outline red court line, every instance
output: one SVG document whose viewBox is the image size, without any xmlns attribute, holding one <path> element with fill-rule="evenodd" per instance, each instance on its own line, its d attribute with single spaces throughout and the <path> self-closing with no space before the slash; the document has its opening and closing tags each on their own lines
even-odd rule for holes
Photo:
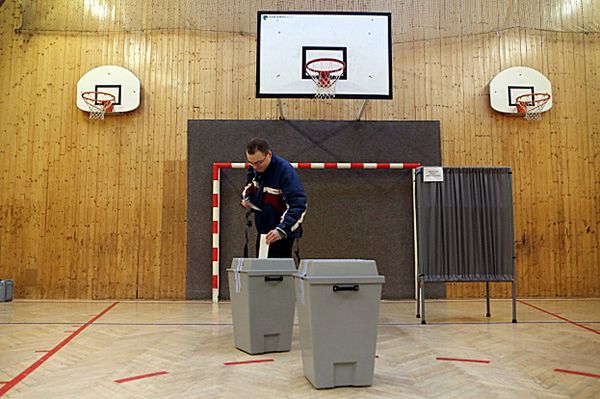
<svg viewBox="0 0 600 399">
<path fill-rule="evenodd" d="M 165 371 L 162 371 L 158 372 L 140 375 L 117 380 L 113 381 L 120 384 L 121 383 L 147 378 L 156 376 L 160 375 L 169 374 L 169 373 Z"/>
<path fill-rule="evenodd" d="M 488 360 L 466 359 L 460 358 L 454 358 L 440 357 L 436 357 L 436 360 L 449 361 L 469 362 L 476 363 L 481 363 L 488 364 L 491 362 Z"/>
<path fill-rule="evenodd" d="M 52 349 L 39 359 L 11 380 L 7 382 L 4 386 L 0 388 L 0 397 L 1 397 L 43 364 L 84 330 L 118 304 L 120 302 L 115 302 L 100 313 L 91 319 L 77 330 L 63 340 Z"/>
<path fill-rule="evenodd" d="M 595 374 L 582 372 L 575 371 L 563 369 L 554 369 L 555 372 L 559 372 L 572 374 L 579 375 L 596 378 L 600 378 L 600 376 L 599 374 Z"/>
<path fill-rule="evenodd" d="M 598 331 L 588 327 L 576 322 L 574 322 L 566 318 L 554 313 L 545 310 L 537 306 L 528 303 L 522 300 L 516 300 L 519 302 L 542 312 L 550 315 L 567 322 L 581 328 L 600 335 L 600 331 Z"/>
<path fill-rule="evenodd" d="M 268 362 L 272 362 L 275 360 L 271 358 L 269 358 L 267 359 L 250 360 L 246 361 L 238 361 L 224 362 L 224 365 L 237 365 L 244 364 L 257 363 Z"/>
</svg>

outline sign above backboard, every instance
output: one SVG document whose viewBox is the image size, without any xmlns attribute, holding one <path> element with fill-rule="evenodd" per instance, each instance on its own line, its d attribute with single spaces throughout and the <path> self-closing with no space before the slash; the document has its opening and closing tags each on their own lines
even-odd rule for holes
<svg viewBox="0 0 600 399">
<path fill-rule="evenodd" d="M 315 84 L 307 72 L 306 64 L 316 59 L 323 58 L 340 60 L 346 67 L 336 83 L 336 98 L 392 99 L 392 58 L 391 13 L 329 12 L 283 12 L 259 11 L 257 18 L 257 43 L 256 96 L 275 98 L 314 97 L 316 90 Z"/>
</svg>

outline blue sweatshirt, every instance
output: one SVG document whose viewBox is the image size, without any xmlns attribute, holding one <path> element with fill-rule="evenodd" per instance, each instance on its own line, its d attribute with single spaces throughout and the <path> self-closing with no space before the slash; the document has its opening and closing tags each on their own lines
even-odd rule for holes
<svg viewBox="0 0 600 399">
<path fill-rule="evenodd" d="M 249 200 L 263 211 L 254 211 L 257 231 L 261 234 L 265 234 L 276 228 L 286 237 L 297 237 L 301 235 L 301 226 L 307 207 L 307 198 L 302 184 L 297 173 L 288 161 L 273 154 L 269 165 L 263 173 L 258 173 L 250 165 L 247 175 L 246 185 L 242 193 L 242 198 Z"/>
</svg>

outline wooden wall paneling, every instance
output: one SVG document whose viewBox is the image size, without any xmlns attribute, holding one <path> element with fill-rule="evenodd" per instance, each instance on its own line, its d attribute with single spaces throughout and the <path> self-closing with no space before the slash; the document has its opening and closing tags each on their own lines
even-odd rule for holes
<svg viewBox="0 0 600 399">
<path fill-rule="evenodd" d="M 424 27 L 416 26 L 415 28 L 414 41 L 414 51 L 413 53 L 415 77 L 415 118 L 418 120 L 425 120 L 428 118 L 427 113 L 426 70 L 425 37 L 423 33 Z M 423 8 L 423 3 L 413 0 L 413 7 L 416 17 L 418 9 L 421 14 L 425 12 L 420 9 Z"/>
<path fill-rule="evenodd" d="M 413 55 L 414 51 L 414 41 L 413 32 L 409 35 L 402 35 L 398 32 L 392 33 L 392 48 L 393 56 L 392 67 L 394 76 L 393 77 L 395 85 L 394 96 L 394 102 L 396 106 L 395 114 L 397 119 L 415 120 L 415 91 L 414 84 L 415 80 L 414 61 Z M 408 22 L 408 9 L 412 6 L 412 2 L 403 2 L 399 5 L 401 11 L 392 14 L 393 25 L 405 26 Z"/>
<path fill-rule="evenodd" d="M 82 74 L 81 67 L 81 49 L 85 40 L 83 36 L 70 34 L 68 42 L 68 50 L 65 56 L 65 64 L 69 67 L 69 72 L 65 78 L 63 89 L 64 93 L 64 103 L 67 108 L 65 127 L 70 133 L 70 142 L 71 150 L 74 154 L 75 169 L 73 170 L 74 190 L 71 203 L 72 210 L 75 214 L 73 221 L 73 244 L 76 255 L 73 273 L 77 281 L 76 298 L 91 299 L 91 275 L 92 268 L 90 260 L 90 233 L 92 228 L 88 210 L 89 204 L 89 196 L 86 183 L 89 156 L 89 152 L 87 132 L 83 124 L 88 114 L 80 110 L 76 105 L 78 95 L 77 88 L 77 83 Z"/>
<path fill-rule="evenodd" d="M 99 261 L 99 248 L 96 243 L 95 239 L 98 226 L 96 222 L 96 183 L 95 179 L 96 173 L 97 147 L 97 135 L 93 134 L 92 125 L 89 121 L 88 113 L 75 108 L 73 128 L 80 136 L 78 152 L 80 163 L 78 172 L 79 178 L 78 205 L 81 209 L 78 233 L 81 238 L 80 244 L 82 253 L 81 260 L 84 271 L 82 278 L 86 285 L 86 295 L 82 298 L 91 299 L 95 298 L 98 287 Z M 73 35 L 78 38 L 74 41 L 73 51 L 77 53 L 75 57 L 77 64 L 75 71 L 76 75 L 72 92 L 75 97 L 81 95 L 76 90 L 77 81 L 87 71 L 93 57 L 89 49 L 89 44 L 93 37 L 89 34 Z"/>
<path fill-rule="evenodd" d="M 544 63 L 546 67 L 542 72 L 551 80 L 553 89 L 553 101 L 555 105 L 551 111 L 543 116 L 548 126 L 546 141 L 546 145 L 549 150 L 550 156 L 548 160 L 550 176 L 550 188 L 551 192 L 548 212 L 549 218 L 549 225 L 547 230 L 548 242 L 550 246 L 557 245 L 551 249 L 552 254 L 551 263 L 539 265 L 540 269 L 544 267 L 549 271 L 546 274 L 546 280 L 551 282 L 552 289 L 553 293 L 560 295 L 565 292 L 561 257 L 562 250 L 558 247 L 560 215 L 559 210 L 560 206 L 559 202 L 561 185 L 559 179 L 560 170 L 557 169 L 556 161 L 558 156 L 556 149 L 556 138 L 558 134 L 556 127 L 556 123 L 560 120 L 554 112 L 556 109 L 556 92 L 554 91 L 558 82 L 551 78 L 551 69 L 555 61 L 551 51 L 555 47 L 552 32 L 541 32 L 542 38 L 542 45 L 544 49 Z M 541 7 L 542 18 L 546 18 L 549 11 Z M 537 291 L 535 295 L 544 295 Z M 525 287 L 529 289 L 532 287 Z"/>
<path fill-rule="evenodd" d="M 529 210 L 528 205 L 530 201 L 524 188 L 530 184 L 529 179 L 530 173 L 527 144 L 527 139 L 523 137 L 523 121 L 517 118 L 506 115 L 506 128 L 505 132 L 511 140 L 513 157 L 511 164 L 513 168 L 513 193 L 515 216 L 516 263 L 517 285 L 518 290 L 528 285 L 530 281 L 534 279 L 532 272 L 528 267 L 528 256 L 531 249 L 529 237 L 529 229 L 527 224 L 529 219 Z M 500 32 L 500 38 L 501 70 L 514 66 L 521 65 L 521 52 L 514 42 L 520 33 L 516 28 L 505 32 Z"/>
<path fill-rule="evenodd" d="M 576 36 L 580 50 L 576 57 L 576 75 L 578 80 L 577 87 L 579 92 L 576 97 L 579 102 L 584 102 L 585 111 L 582 115 L 582 123 L 584 127 L 579 136 L 578 148 L 583 152 L 583 157 L 579 161 L 580 165 L 579 169 L 584 178 L 582 190 L 584 194 L 584 199 L 586 211 L 586 217 L 580 219 L 582 240 L 583 256 L 578 260 L 583 266 L 584 274 L 580 293 L 584 292 L 591 293 L 595 291 L 594 281 L 598 281 L 598 272 L 599 266 L 594 267 L 592 262 L 588 262 L 587 259 L 594 259 L 598 253 L 597 236 L 593 220 L 598 218 L 600 214 L 598 195 L 594 188 L 596 182 L 600 180 L 600 173 L 594 161 L 594 148 L 599 148 L 594 146 L 591 138 L 593 134 L 593 125 L 598 124 L 597 119 L 593 117 L 593 107 L 587 94 L 591 89 L 588 84 L 588 77 L 586 72 L 587 64 L 587 35 L 581 34 Z M 597 261 L 595 265 L 600 265 Z"/>
<path fill-rule="evenodd" d="M 568 86 L 565 95 L 565 110 L 568 116 L 564 119 L 569 125 L 567 132 L 570 141 L 567 151 L 569 163 L 568 175 L 569 187 L 568 201 L 569 215 L 573 240 L 574 256 L 573 262 L 574 266 L 573 296 L 581 296 L 582 292 L 589 290 L 588 283 L 590 275 L 590 269 L 584 260 L 592 257 L 590 236 L 587 231 L 588 220 L 593 217 L 590 212 L 589 171 L 585 164 L 589 147 L 587 145 L 587 108 L 585 92 L 585 70 L 583 54 L 583 35 L 578 33 L 567 33 L 563 39 L 565 58 L 568 62 L 566 75 Z M 579 13 L 575 11 L 574 15 L 578 19 Z M 579 108 L 579 112 L 574 111 Z"/>
<path fill-rule="evenodd" d="M 590 223 L 589 232 L 595 237 L 592 241 L 592 250 L 595 255 L 586 261 L 591 269 L 590 281 L 591 289 L 585 294 L 591 296 L 596 296 L 600 295 L 600 274 L 600 177 L 600 164 L 598 160 L 600 152 L 600 123 L 597 116 L 600 115 L 600 100 L 597 95 L 600 91 L 600 35 L 595 34 L 593 35 L 584 35 L 585 55 L 586 99 L 588 114 L 588 144 L 591 152 L 589 161 L 593 180 L 589 183 L 592 193 L 592 217 Z M 596 2 L 597 10 L 596 16 L 600 14 L 600 2 Z"/>
<path fill-rule="evenodd" d="M 123 280 L 120 289 L 124 298 L 137 298 L 138 250 L 138 244 L 139 230 L 138 226 L 139 202 L 136 197 L 139 192 L 139 173 L 135 172 L 138 164 L 136 160 L 138 151 L 137 140 L 138 133 L 136 126 L 140 109 L 121 115 L 109 116 L 107 121 L 115 125 L 115 134 L 120 156 L 118 165 L 117 196 L 115 203 L 118 223 L 115 230 L 117 239 L 116 244 L 117 263 L 119 271 L 119 278 Z M 131 41 L 131 36 L 119 31 L 118 40 L 114 40 L 115 47 L 111 50 L 115 57 L 111 62 L 128 69 L 139 77 L 138 67 L 135 60 L 140 58 L 139 44 Z"/>
<path fill-rule="evenodd" d="M 573 80 L 575 88 L 573 98 L 581 112 L 577 112 L 571 107 L 571 114 L 577 118 L 578 124 L 576 151 L 579 155 L 575 154 L 575 172 L 579 178 L 579 186 L 575 189 L 581 192 L 581 199 L 572 208 L 572 218 L 577 222 L 577 232 L 578 256 L 577 261 L 581 271 L 578 281 L 578 297 L 581 293 L 594 291 L 591 282 L 594 277 L 593 268 L 585 261 L 594 257 L 594 249 L 595 239 L 591 229 L 591 221 L 594 217 L 594 200 L 593 183 L 599 173 L 594 173 L 593 148 L 589 142 L 590 128 L 589 123 L 590 119 L 589 112 L 590 107 L 586 93 L 588 89 L 586 75 L 586 57 L 585 34 L 573 34 L 574 54 L 574 69 Z M 583 217 L 578 216 L 580 208 L 583 212 Z"/>
<path fill-rule="evenodd" d="M 236 99 L 234 105 L 233 63 L 234 32 L 232 32 L 231 24 L 234 19 L 232 10 L 224 9 L 220 9 L 220 13 L 217 22 L 217 34 L 216 38 L 218 44 L 216 50 L 217 63 L 216 64 L 216 75 L 215 100 L 216 109 L 215 114 L 217 119 L 235 119 L 234 106 L 237 102 Z"/>
<path fill-rule="evenodd" d="M 243 8 L 240 8 L 238 12 L 239 26 L 239 36 L 237 46 L 235 53 L 237 59 L 235 72 L 238 84 L 238 111 L 239 119 L 251 119 L 254 114 L 255 92 L 255 72 L 256 55 L 251 48 L 256 46 L 256 37 L 249 33 L 255 30 L 254 26 L 256 22 L 252 12 L 242 12 Z"/>
<path fill-rule="evenodd" d="M 540 251 L 551 239 L 551 235 L 548 228 L 552 223 L 550 216 L 553 212 L 548 209 L 549 202 L 554 190 L 548 188 L 547 180 L 553 173 L 548 156 L 552 151 L 548 140 L 551 122 L 545 113 L 541 120 L 536 122 L 519 121 L 525 137 L 530 137 L 534 145 L 527 151 L 531 161 L 529 165 L 530 170 L 528 174 L 531 178 L 527 183 L 527 191 L 531 199 L 526 203 L 531 209 L 531 214 L 539 223 L 532 223 L 530 219 L 526 221 L 530 232 L 526 242 L 531 249 L 529 254 L 527 266 L 529 270 L 538 271 L 533 285 L 540 294 L 546 296 L 549 286 L 540 283 L 545 275 L 559 280 L 554 262 L 549 259 L 552 255 L 551 253 Z M 541 32 L 529 29 L 521 29 L 521 47 L 523 63 L 539 71 L 547 76 L 547 70 L 548 61 L 544 56 L 545 41 Z"/>
<path fill-rule="evenodd" d="M 61 118 L 61 128 L 65 133 L 65 150 L 71 163 L 64 169 L 63 176 L 69 178 L 69 192 L 68 201 L 63 205 L 66 209 L 68 221 L 66 228 L 67 233 L 66 238 L 69 248 L 68 291 L 65 296 L 69 298 L 89 298 L 89 288 L 87 278 L 88 265 L 83 258 L 83 247 L 80 242 L 84 229 L 81 223 L 81 217 L 82 211 L 80 194 L 82 190 L 81 170 L 86 170 L 82 167 L 80 146 L 81 132 L 75 127 L 77 119 L 81 112 L 75 105 L 77 96 L 76 86 L 80 73 L 80 58 L 81 36 L 70 34 L 57 35 L 58 40 L 62 41 L 58 48 L 64 48 L 64 53 L 60 62 L 62 66 L 62 78 L 56 82 L 61 95 L 60 99 L 54 112 L 56 116 Z M 73 4 L 73 12 L 62 10 L 62 14 L 65 18 L 63 22 L 63 29 L 73 22 L 81 24 L 83 4 Z"/>
<path fill-rule="evenodd" d="M 0 274 L 6 279 L 15 277 L 9 275 L 5 265 L 8 264 L 6 242 L 10 240 L 11 235 L 8 223 L 10 212 L 9 207 L 10 199 L 8 195 L 9 179 L 8 169 L 12 160 L 13 149 L 12 136 L 15 136 L 15 131 L 17 127 L 16 115 L 11 115 L 6 111 L 8 102 L 11 98 L 12 89 L 11 86 L 17 86 L 12 77 L 13 71 L 13 49 L 17 40 L 0 40 L 0 81 L 0 120 L 4 121 L 0 127 L 0 187 L 3 187 L 0 191 Z M 12 3 L 8 2 L 4 8 L 0 8 L 0 37 L 5 37 L 12 36 L 10 30 L 13 20 L 11 13 L 13 10 Z M 13 274 L 17 269 L 13 268 Z"/>
<path fill-rule="evenodd" d="M 2 188 L 0 192 L 0 275 L 5 279 L 16 279 L 18 273 L 21 273 L 21 268 L 14 267 L 15 251 L 15 246 L 12 245 L 16 235 L 13 230 L 13 212 L 14 202 L 12 192 L 13 187 L 11 170 L 15 164 L 17 132 L 22 130 L 25 122 L 18 117 L 17 113 L 10 109 L 9 104 L 14 102 L 17 90 L 22 93 L 19 102 L 24 102 L 23 87 L 26 83 L 16 76 L 18 71 L 22 73 L 24 71 L 11 62 L 21 50 L 17 50 L 18 40 L 0 40 L 0 97 L 0 118 L 3 122 L 0 126 L 0 184 Z M 16 21 L 13 16 L 14 4 L 10 2 L 0 7 L 0 38 L 13 38 L 12 27 Z M 15 296 L 26 294 L 24 287 L 15 287 Z"/>
<path fill-rule="evenodd" d="M 182 30 L 180 34 L 180 41 L 178 47 L 177 77 L 178 85 L 176 104 L 176 136 L 173 156 L 172 179 L 175 186 L 174 193 L 175 197 L 173 205 L 174 211 L 172 246 L 174 252 L 172 260 L 176 278 L 166 276 L 164 283 L 168 285 L 168 298 L 175 299 L 185 297 L 186 277 L 186 238 L 184 234 L 186 225 L 187 205 L 186 199 L 187 187 L 187 176 L 185 172 L 187 165 L 187 126 L 190 90 L 189 51 L 191 38 L 188 31 Z"/>
<path fill-rule="evenodd" d="M 232 85 L 231 100 L 233 105 L 232 114 L 234 119 L 240 119 L 242 114 L 241 109 L 241 103 L 243 103 L 243 97 L 244 93 L 241 81 L 246 76 L 252 80 L 252 74 L 247 69 L 242 61 L 245 54 L 243 50 L 245 42 L 243 33 L 244 25 L 244 14 L 246 11 L 244 7 L 233 7 L 232 12 L 233 27 L 232 30 L 232 69 L 231 73 Z"/>
<path fill-rule="evenodd" d="M 164 197 L 164 167 L 166 147 L 171 134 L 167 116 L 170 111 L 170 99 L 168 95 L 170 87 L 170 77 L 168 73 L 170 66 L 170 56 L 169 51 L 170 35 L 165 32 L 157 32 L 154 38 L 157 52 L 156 64 L 153 76 L 154 81 L 150 84 L 155 85 L 157 96 L 154 103 L 152 138 L 149 150 L 151 161 L 149 188 L 148 193 L 150 200 L 147 204 L 148 220 L 150 220 L 149 232 L 152 238 L 152 242 L 148 249 L 150 261 L 150 267 L 146 270 L 148 274 L 147 280 L 148 285 L 144 287 L 144 293 L 143 298 L 158 298 L 162 265 L 161 233 L 164 227 L 163 213 L 165 204 L 163 201 Z"/>
<path fill-rule="evenodd" d="M 568 123 L 569 127 L 564 129 L 566 141 L 565 154 L 567 160 L 565 173 L 566 177 L 565 212 L 568 221 L 567 225 L 570 248 L 570 255 L 569 264 L 573 265 L 570 283 L 571 287 L 570 296 L 579 296 L 582 291 L 586 268 L 581 261 L 586 252 L 582 245 L 584 237 L 583 226 L 586 215 L 585 198 L 585 189 L 581 187 L 585 184 L 585 174 L 582 173 L 581 166 L 582 155 L 586 153 L 584 148 L 579 147 L 579 136 L 585 134 L 582 120 L 585 116 L 585 111 L 573 113 L 571 104 L 579 104 L 585 107 L 585 102 L 581 101 L 579 94 L 576 70 L 577 36 L 573 33 L 562 34 L 562 50 L 565 62 L 565 86 L 563 107 L 564 111 L 564 121 Z"/>
<path fill-rule="evenodd" d="M 119 251 L 119 210 L 120 168 L 125 156 L 121 144 L 122 127 L 118 120 L 107 117 L 99 124 L 95 124 L 100 138 L 101 164 L 104 169 L 103 180 L 99 186 L 102 191 L 102 206 L 101 211 L 104 222 L 101 241 L 106 247 L 108 258 L 108 267 L 106 272 L 108 287 L 108 298 L 131 298 L 131 292 L 128 292 L 128 273 L 121 261 Z M 115 52 L 118 48 L 119 32 L 112 31 L 113 24 L 110 18 L 102 18 L 100 31 L 105 33 L 101 35 L 98 45 L 99 54 L 97 61 L 102 65 L 121 64 L 122 60 Z"/>
<path fill-rule="evenodd" d="M 31 50 L 27 40 L 2 40 L 1 48 L 2 58 L 0 65 L 3 71 L 0 83 L 3 87 L 0 114 L 5 122 L 0 125 L 3 133 L 0 138 L 2 159 L 0 164 L 3 177 L 0 208 L 0 266 L 3 278 L 26 280 L 21 260 L 25 249 L 20 245 L 25 235 L 29 241 L 35 236 L 35 231 L 30 231 L 28 220 L 31 216 L 36 217 L 41 210 L 36 206 L 35 197 L 29 205 L 19 177 L 21 165 L 25 162 L 24 148 L 28 135 L 33 129 L 33 121 L 20 111 L 32 106 L 31 88 L 33 83 L 29 76 L 33 74 L 37 59 L 31 55 L 36 53 Z M 15 38 L 11 28 L 16 25 L 13 15 L 14 8 L 11 3 L 6 3 L 0 11 L 1 20 L 1 37 Z M 11 65 L 10 61 L 22 54 L 29 57 L 21 68 Z M 14 291 L 17 297 L 34 288 L 16 286 Z M 37 269 L 31 267 L 31 275 L 37 276 Z M 11 104 L 17 105 L 17 110 Z"/>
<path fill-rule="evenodd" d="M 207 31 L 202 48 L 201 58 L 205 60 L 200 77 L 201 81 L 201 88 L 199 100 L 203 104 L 202 108 L 204 111 L 200 119 L 213 119 L 217 118 L 217 104 L 216 97 L 224 95 L 218 86 L 218 72 L 221 67 L 218 63 L 220 61 L 217 56 L 218 45 L 218 36 L 215 22 L 213 27 Z"/>
<path fill-rule="evenodd" d="M 142 220 L 143 202 L 145 191 L 145 176 L 144 149 L 147 121 L 149 114 L 148 109 L 149 103 L 147 71 L 149 67 L 146 54 L 147 42 L 145 33 L 138 31 L 128 35 L 129 40 L 125 52 L 125 60 L 139 79 L 141 83 L 141 99 L 139 108 L 126 117 L 131 119 L 132 129 L 127 133 L 130 140 L 130 166 L 127 173 L 130 183 L 130 190 L 128 198 L 129 204 L 131 210 L 126 221 L 130 226 L 128 230 L 130 235 L 129 242 L 126 247 L 130 252 L 130 266 L 134 275 L 135 291 L 133 297 L 139 298 L 141 276 L 143 272 L 142 261 L 143 257 L 142 252 L 144 241 Z"/>
<path fill-rule="evenodd" d="M 6 2 L 0 10 L 0 106 L 0 185 L 0 275 L 17 278 L 16 297 L 41 298 L 184 297 L 186 236 L 185 221 L 187 118 L 274 119 L 279 116 L 277 99 L 255 99 L 256 9 L 393 10 L 394 36 L 394 100 L 369 101 L 363 119 L 441 119 L 445 165 L 508 165 L 513 167 L 519 295 L 535 296 L 600 295 L 599 261 L 600 183 L 596 154 L 600 151 L 597 90 L 600 51 L 598 34 L 561 33 L 516 27 L 496 34 L 472 34 L 472 25 L 490 28 L 490 12 L 480 3 L 369 2 L 317 3 L 261 1 L 237 8 L 235 2 L 133 3 L 128 0 L 109 0 L 102 3 L 110 17 L 101 18 L 91 3 L 56 2 L 53 7 L 30 1 L 28 32 L 14 33 L 16 1 Z M 142 81 L 142 106 L 135 113 L 92 123 L 73 103 L 76 80 L 89 69 L 107 63 L 122 64 L 136 73 Z M 555 89 L 554 108 L 538 122 L 526 122 L 490 111 L 487 84 L 499 70 L 516 65 L 531 66 L 549 76 Z M 515 24 L 597 26 L 600 2 L 575 2 L 570 9 L 550 6 L 548 1 L 538 0 L 519 5 Z M 311 99 L 284 99 L 288 119 L 356 119 L 362 100 L 315 101 Z M 482 285 L 447 287 L 449 297 L 482 295 Z M 493 286 L 493 295 L 506 296 L 508 284 Z M 57 28 L 52 32 L 35 31 L 35 26 Z M 431 38 L 431 31 L 440 26 L 439 38 Z M 7 108 L 6 97 L 20 99 Z M 66 26 L 75 27 L 74 32 L 59 32 Z M 123 19 L 125 10 L 136 10 Z"/>
<path fill-rule="evenodd" d="M 484 77 L 481 100 L 482 108 L 486 111 L 485 118 L 489 123 L 484 125 L 484 128 L 488 130 L 489 136 L 487 143 L 490 155 L 488 160 L 482 160 L 482 165 L 501 166 L 510 166 L 510 159 L 506 150 L 505 136 L 502 129 L 502 121 L 503 115 L 493 110 L 490 105 L 490 94 L 489 83 L 494 76 L 501 71 L 500 58 L 500 40 L 497 33 L 489 33 L 485 35 L 486 45 L 485 44 Z M 490 283 L 491 292 L 490 293 L 493 298 L 510 298 L 512 293 L 510 284 L 504 283 Z M 479 288 L 481 297 L 485 295 L 485 288 L 482 283 Z"/>
<path fill-rule="evenodd" d="M 548 78 L 552 81 L 553 95 L 553 108 L 548 114 L 550 125 L 550 140 L 552 152 L 552 172 L 556 193 L 553 210 L 554 217 L 553 226 L 553 234 L 551 245 L 556 255 L 554 267 L 556 272 L 553 281 L 553 289 L 557 296 L 568 296 L 570 273 L 569 268 L 562 266 L 567 264 L 568 260 L 564 206 L 564 194 L 563 190 L 565 186 L 564 167 L 564 139 L 560 132 L 560 125 L 563 118 L 563 92 L 565 85 L 564 79 L 560 76 L 564 66 L 560 34 L 553 32 L 547 32 L 546 39 L 548 58 Z"/>
<path fill-rule="evenodd" d="M 424 99 L 426 103 L 425 108 L 425 119 L 430 120 L 442 120 L 441 103 L 442 99 L 441 90 L 442 83 L 441 68 L 441 39 L 437 38 L 435 39 L 424 41 L 425 61 L 425 86 Z"/>
<path fill-rule="evenodd" d="M 68 190 L 61 178 L 61 149 L 62 131 L 54 125 L 54 119 L 51 115 L 53 108 L 47 85 L 58 80 L 57 74 L 58 67 L 43 74 L 36 74 L 35 83 L 33 89 L 37 95 L 31 100 L 37 104 L 36 110 L 37 115 L 28 116 L 37 119 L 36 127 L 32 132 L 33 136 L 28 141 L 32 143 L 43 137 L 48 137 L 47 158 L 48 172 L 46 193 L 46 225 L 43 237 L 43 257 L 45 261 L 43 267 L 47 273 L 42 274 L 45 279 L 44 284 L 59 298 L 64 298 L 68 260 L 64 253 L 64 242 L 61 237 L 64 227 L 63 189 Z M 52 35 L 41 35 L 35 37 L 37 64 L 42 65 L 47 62 L 53 65 L 59 65 L 59 59 L 53 42 L 56 38 Z M 27 173 L 21 164 L 18 176 Z M 24 142 L 24 147 L 28 146 Z"/>
<path fill-rule="evenodd" d="M 54 47 L 51 51 L 56 54 L 57 68 L 56 79 L 51 81 L 47 84 L 49 91 L 50 102 L 55 108 L 50 111 L 51 129 L 61 132 L 60 142 L 59 178 L 62 186 L 59 194 L 62 217 L 60 223 L 60 239 L 62 246 L 61 257 L 65 258 L 59 263 L 64 269 L 64 298 L 79 298 L 81 294 L 80 282 L 78 278 L 78 261 L 79 249 L 76 243 L 77 199 L 77 166 L 76 137 L 68 126 L 70 125 L 73 100 L 74 85 L 69 84 L 72 76 L 72 58 L 69 43 L 69 38 L 65 35 L 55 35 L 53 39 Z M 55 101 L 50 100 L 55 96 Z"/>
<path fill-rule="evenodd" d="M 173 248 L 172 243 L 174 219 L 175 186 L 172 181 L 174 165 L 173 161 L 176 136 L 176 123 L 173 115 L 177 112 L 176 98 L 177 80 L 176 54 L 178 41 L 178 30 L 169 30 L 163 37 L 166 42 L 165 56 L 165 63 L 162 68 L 164 76 L 164 100 L 161 105 L 161 110 L 164 114 L 164 127 L 159 132 L 161 153 L 160 154 L 160 167 L 162 171 L 161 179 L 162 184 L 157 194 L 161 199 L 161 214 L 159 228 L 157 232 L 159 239 L 156 244 L 160 247 L 159 258 L 159 266 L 156 275 L 154 290 L 154 298 L 159 298 L 163 295 L 168 293 L 171 283 L 165 279 L 173 280 L 173 276 L 169 275 L 174 271 L 173 264 Z"/>
<path fill-rule="evenodd" d="M 202 70 L 202 66 L 204 62 L 202 50 L 203 48 L 203 37 L 204 33 L 196 30 L 190 32 L 190 53 L 191 51 L 189 62 L 189 97 L 189 107 L 186 111 L 186 118 L 193 119 L 200 119 L 201 110 L 200 95 L 200 77 Z"/>
<path fill-rule="evenodd" d="M 550 43 L 554 57 L 554 62 L 550 63 L 550 80 L 555 82 L 556 92 L 556 106 L 553 110 L 553 116 L 557 116 L 553 120 L 557 133 L 557 143 L 556 150 L 559 155 L 556 172 L 560 182 L 558 203 L 559 203 L 558 216 L 559 232 L 558 239 L 560 243 L 559 247 L 561 250 L 558 265 L 569 264 L 574 267 L 559 268 L 559 275 L 564 285 L 564 295 L 569 296 L 573 295 L 573 283 L 575 276 L 574 265 L 571 261 L 575 258 L 573 243 L 572 228 L 569 218 L 569 199 L 570 193 L 569 170 L 569 157 L 568 152 L 570 139 L 567 133 L 569 129 L 561 129 L 560 126 L 562 121 L 568 118 L 567 107 L 569 95 L 568 91 L 570 85 L 566 77 L 569 62 L 566 58 L 564 46 L 564 34 L 554 32 Z"/>
<path fill-rule="evenodd" d="M 155 33 L 148 33 L 143 36 L 144 53 L 143 72 L 140 76 L 145 100 L 142 112 L 143 121 L 142 136 L 140 140 L 140 163 L 144 166 L 141 172 L 140 213 L 140 239 L 139 256 L 137 298 L 148 298 L 148 291 L 153 292 L 147 287 L 152 287 L 153 281 L 151 272 L 155 265 L 153 261 L 151 247 L 153 243 L 152 236 L 152 220 L 153 199 L 151 187 L 154 178 L 152 168 L 154 163 L 152 151 L 152 135 L 155 124 L 154 115 L 156 106 L 156 102 L 159 98 L 155 77 L 157 47 L 155 41 Z"/>
<path fill-rule="evenodd" d="M 169 50 L 170 54 L 169 61 L 170 80 L 167 84 L 167 88 L 176 88 L 176 91 L 168 90 L 169 96 L 169 104 L 165 108 L 168 113 L 167 117 L 168 125 L 164 133 L 165 149 L 162 181 L 163 182 L 161 241 L 160 278 L 156 297 L 174 298 L 174 287 L 183 274 L 181 266 L 175 263 L 177 247 L 174 240 L 177 223 L 176 213 L 177 197 L 178 192 L 175 172 L 177 163 L 176 158 L 179 130 L 176 116 L 178 112 L 178 93 L 182 92 L 181 81 L 184 77 L 179 74 L 181 32 L 177 29 L 169 40 Z"/>
<path fill-rule="evenodd" d="M 156 31 L 151 34 L 151 61 L 148 79 L 148 85 L 151 89 L 151 103 L 149 109 L 149 114 L 147 118 L 150 124 L 146 132 L 147 138 L 145 145 L 145 162 L 148 166 L 145 175 L 146 181 L 144 187 L 144 204 L 143 213 L 145 218 L 143 275 L 142 282 L 138 292 L 139 297 L 145 299 L 153 299 L 158 288 L 157 283 L 159 279 L 160 267 L 160 235 L 162 199 L 162 193 L 159 188 L 163 175 L 160 152 L 165 151 L 159 146 L 162 142 L 161 137 L 165 131 L 164 89 L 165 57 L 165 37 L 164 32 Z M 154 20 L 161 17 L 159 7 L 156 12 L 151 13 Z"/>
</svg>

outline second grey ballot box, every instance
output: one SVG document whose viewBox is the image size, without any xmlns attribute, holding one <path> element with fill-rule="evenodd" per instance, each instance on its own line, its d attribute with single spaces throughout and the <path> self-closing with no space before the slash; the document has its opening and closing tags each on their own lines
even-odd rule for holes
<svg viewBox="0 0 600 399">
<path fill-rule="evenodd" d="M 327 259 L 325 260 L 303 260 L 295 277 L 298 313 L 300 328 L 300 342 L 304 374 L 315 388 L 330 388 L 340 386 L 369 386 L 373 384 L 375 355 L 379 314 L 379 305 L 384 277 L 378 274 L 375 260 L 361 260 Z"/>
<path fill-rule="evenodd" d="M 291 343 L 295 304 L 295 295 L 293 281 L 293 274 L 297 272 L 293 259 L 276 259 L 234 258 L 230 269 L 227 270 L 231 303 L 235 346 L 239 349 L 250 354 L 287 351 L 291 350 Z"/>
</svg>

